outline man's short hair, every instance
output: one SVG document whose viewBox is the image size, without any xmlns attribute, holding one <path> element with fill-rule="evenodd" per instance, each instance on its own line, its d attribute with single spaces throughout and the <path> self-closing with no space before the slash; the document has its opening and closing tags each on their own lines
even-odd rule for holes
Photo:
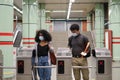
<svg viewBox="0 0 120 80">
<path fill-rule="evenodd" d="M 75 30 L 79 30 L 79 25 L 77 24 L 72 24 L 70 28 L 71 31 Z"/>
</svg>

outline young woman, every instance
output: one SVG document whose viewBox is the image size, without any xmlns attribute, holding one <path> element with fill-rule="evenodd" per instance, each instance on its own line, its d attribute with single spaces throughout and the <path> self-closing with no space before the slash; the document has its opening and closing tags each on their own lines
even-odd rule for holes
<svg viewBox="0 0 120 80">
<path fill-rule="evenodd" d="M 36 45 L 36 49 L 33 50 L 33 55 L 31 56 L 35 58 L 37 52 L 38 67 L 39 66 L 49 66 L 50 64 L 49 55 L 49 51 L 54 51 L 50 48 L 49 43 L 52 39 L 51 35 L 50 34 L 50 33 L 45 30 L 39 30 L 36 35 L 35 37 L 35 41 L 37 44 Z M 38 68 L 38 74 L 40 78 L 40 80 L 51 80 L 51 68 Z"/>
</svg>

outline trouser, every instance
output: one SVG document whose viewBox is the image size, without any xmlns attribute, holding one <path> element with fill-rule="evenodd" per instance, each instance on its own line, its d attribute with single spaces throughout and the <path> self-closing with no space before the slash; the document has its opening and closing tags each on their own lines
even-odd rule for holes
<svg viewBox="0 0 120 80">
<path fill-rule="evenodd" d="M 40 80 L 51 80 L 51 68 L 39 68 L 38 71 L 39 74 L 38 74 L 40 78 Z M 48 60 L 48 56 L 43 56 L 45 57 L 39 57 L 38 60 L 38 66 L 49 66 Z"/>
<path fill-rule="evenodd" d="M 84 80 L 89 80 L 89 72 L 88 68 L 73 68 L 73 71 L 75 80 L 81 80 L 81 74 L 79 73 L 82 73 L 83 79 Z M 75 58 L 73 57 L 72 61 L 72 65 L 75 66 L 88 66 L 87 59 L 82 57 L 83 58 Z"/>
</svg>

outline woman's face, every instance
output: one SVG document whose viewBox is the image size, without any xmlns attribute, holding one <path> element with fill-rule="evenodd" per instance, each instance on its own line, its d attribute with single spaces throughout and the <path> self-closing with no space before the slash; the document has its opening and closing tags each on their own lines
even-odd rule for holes
<svg viewBox="0 0 120 80">
<path fill-rule="evenodd" d="M 39 39 L 40 41 L 44 41 L 44 38 L 41 32 L 39 35 Z"/>
</svg>

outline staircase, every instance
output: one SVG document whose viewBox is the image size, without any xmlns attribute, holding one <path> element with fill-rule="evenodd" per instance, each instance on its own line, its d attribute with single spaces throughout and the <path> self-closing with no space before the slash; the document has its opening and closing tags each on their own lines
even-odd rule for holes
<svg viewBox="0 0 120 80">
<path fill-rule="evenodd" d="M 55 52 L 56 52 L 58 48 L 63 47 L 67 47 L 68 41 L 68 32 L 51 32 L 52 38 L 52 45 L 54 48 Z"/>
</svg>

